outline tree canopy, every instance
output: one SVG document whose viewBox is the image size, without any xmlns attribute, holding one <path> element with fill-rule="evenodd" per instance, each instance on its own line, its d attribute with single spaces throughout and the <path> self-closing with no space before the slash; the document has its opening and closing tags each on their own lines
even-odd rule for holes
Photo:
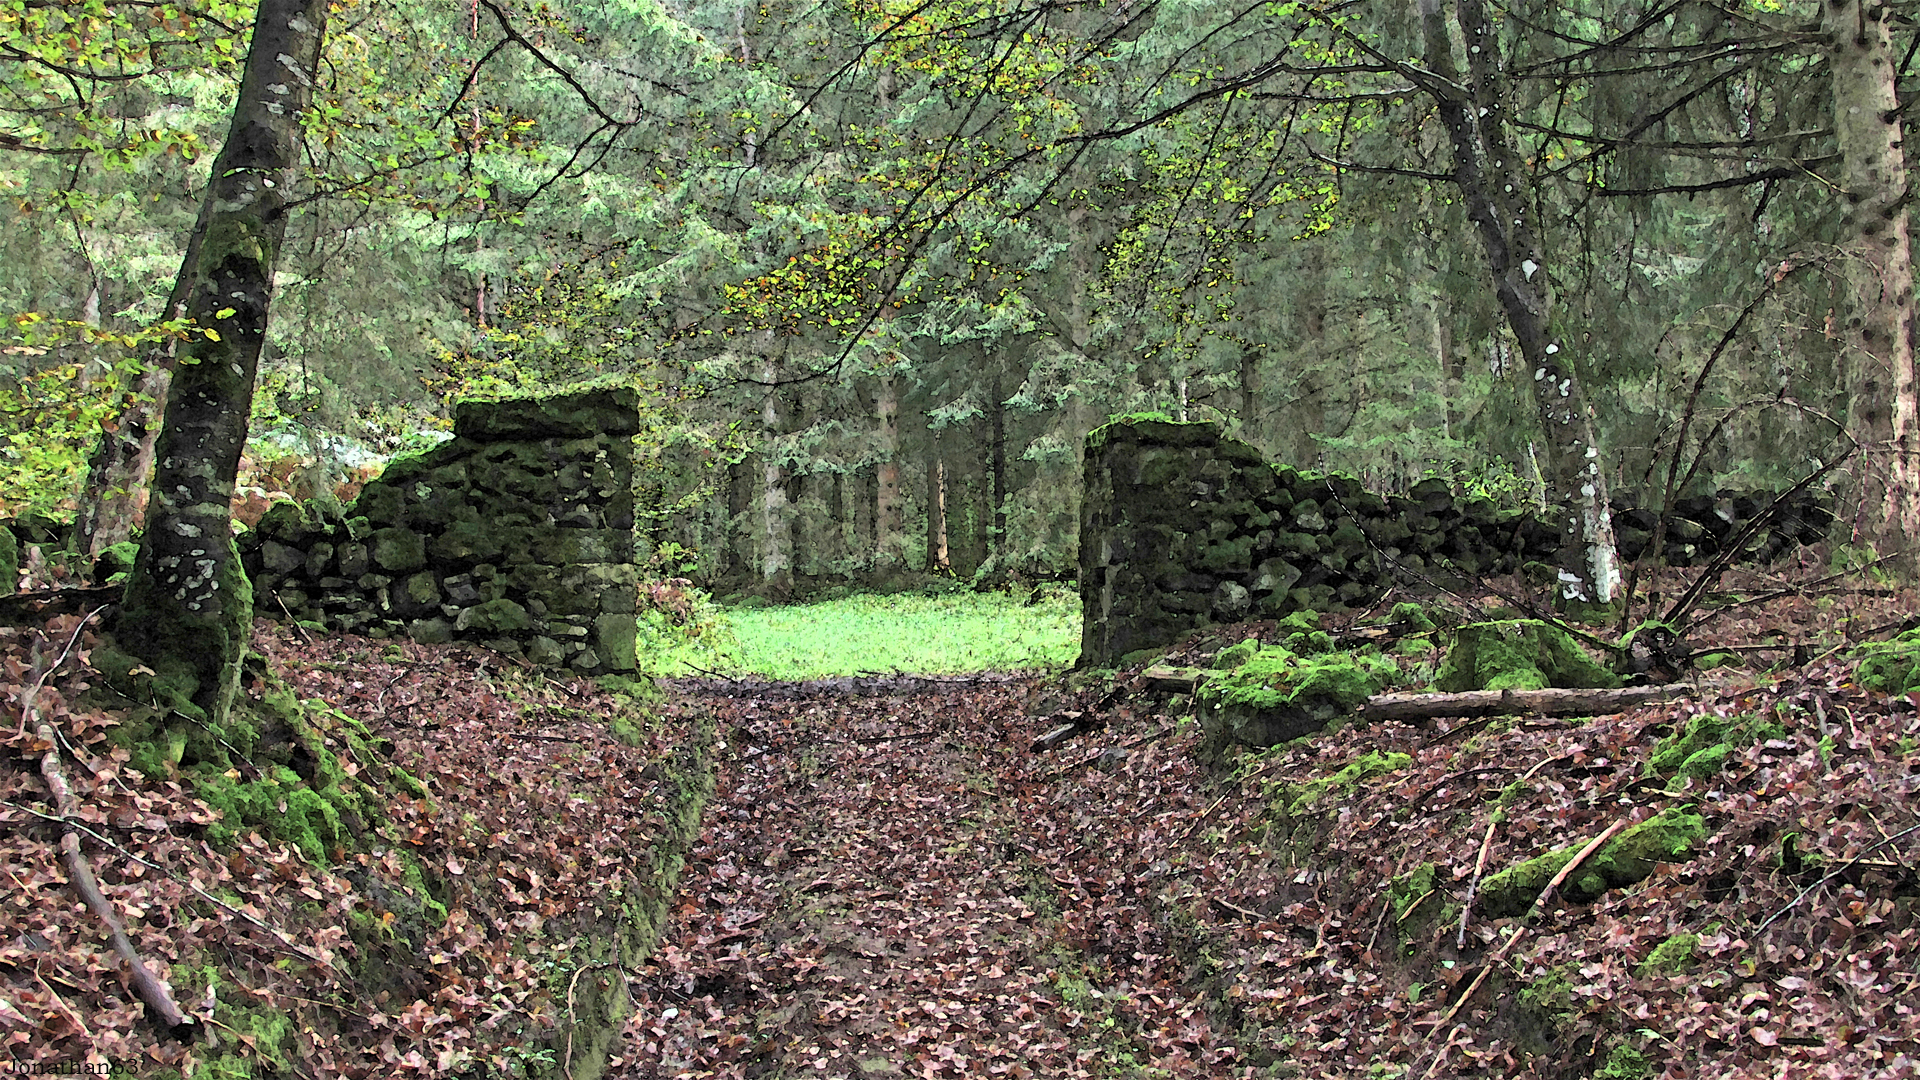
<svg viewBox="0 0 1920 1080">
<path fill-rule="evenodd" d="M 1080 437 L 1113 414 L 1146 410 L 1221 421 L 1271 455 L 1398 490 L 1431 475 L 1497 498 L 1568 505 L 1566 564 L 1605 595 L 1608 502 L 1644 505 L 1725 487 L 1778 489 L 1860 447 L 1825 483 L 1875 494 L 1841 542 L 1903 543 L 1917 499 L 1904 451 L 1911 434 L 1910 264 L 1882 256 L 1906 237 L 1899 98 L 1913 53 L 1912 23 L 1894 9 L 1633 0 L 1497 7 L 1475 0 L 1367 4 L 835 0 L 825 5 L 475 2 L 453 12 L 360 0 L 337 6 L 314 90 L 253 411 L 246 481 L 265 490 L 330 491 L 349 470 L 435 432 L 454 396 L 630 378 L 650 394 L 646 542 L 666 568 L 742 588 L 936 568 L 965 576 L 1066 573 L 1074 558 Z M 9 313 L 0 494 L 10 512 L 63 512 L 86 500 L 86 458 L 149 389 L 140 377 L 205 332 L 171 296 L 236 89 L 252 7 L 14 1 L 0 8 L 1 309 Z"/>
</svg>

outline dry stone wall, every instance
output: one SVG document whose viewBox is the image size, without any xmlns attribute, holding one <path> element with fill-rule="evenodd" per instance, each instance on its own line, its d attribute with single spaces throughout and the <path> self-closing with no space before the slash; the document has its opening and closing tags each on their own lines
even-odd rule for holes
<svg viewBox="0 0 1920 1080">
<path fill-rule="evenodd" d="M 590 674 L 625 672 L 635 669 L 636 570 L 631 436 L 639 429 L 638 398 L 633 389 L 617 388 L 540 398 L 460 403 L 455 409 L 453 439 L 421 455 L 397 459 L 348 506 L 331 514 L 291 502 L 275 507 L 243 541 L 242 554 L 254 584 L 260 616 L 318 622 L 330 630 L 385 636 L 404 634 L 424 643 L 473 640 L 544 666 L 565 666 Z"/>
<path fill-rule="evenodd" d="M 1087 436 L 1079 572 L 1084 615 L 1081 666 L 1104 666 L 1135 650 L 1165 647 L 1201 626 L 1308 610 L 1337 611 L 1370 604 L 1395 584 L 1507 573 L 1553 557 L 1559 541 L 1555 529 L 1524 514 L 1500 511 L 1489 499 L 1455 498 L 1445 480 L 1425 480 L 1403 497 L 1366 492 L 1350 477 L 1306 473 L 1268 463 L 1255 448 L 1222 435 L 1219 425 L 1124 417 Z M 1670 565 L 1684 566 L 1707 560 L 1769 501 L 1762 497 L 1723 492 L 1715 497 L 1682 500 L 1669 520 L 1665 548 Z M 1833 515 L 1823 499 L 1807 496 L 1755 540 L 1744 558 L 1761 562 L 1824 537 Z M 1651 547 L 1656 514 L 1617 506 L 1616 528 L 1622 557 L 1637 560 Z"/>
</svg>

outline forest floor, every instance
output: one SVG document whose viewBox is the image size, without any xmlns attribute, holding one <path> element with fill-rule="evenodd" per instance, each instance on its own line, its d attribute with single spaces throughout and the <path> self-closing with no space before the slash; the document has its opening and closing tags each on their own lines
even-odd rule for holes
<svg viewBox="0 0 1920 1080">
<path fill-rule="evenodd" d="M 1503 719 L 1352 727 L 1257 754 L 1210 749 L 1180 700 L 1135 694 L 1097 731 L 1049 756 L 1029 751 L 1043 712 L 1092 704 L 1099 687 L 1045 703 L 1051 684 L 930 680 L 917 686 L 681 684 L 713 712 L 723 739 L 718 782 L 661 948 L 636 985 L 637 1009 L 610 1075 L 625 1077 L 1408 1077 L 1462 1076 L 1895 1077 L 1920 1075 L 1920 928 L 1916 924 L 1920 720 L 1914 701 L 1863 692 L 1841 654 L 1822 655 L 1838 630 L 1899 623 L 1912 598 L 1851 596 L 1842 602 L 1794 596 L 1730 611 L 1694 642 L 1812 661 L 1780 674 L 1745 673 L 1692 699 L 1591 720 Z M 1459 913 L 1484 874 L 1665 813 L 1698 814 L 1701 836 L 1645 880 L 1578 904 L 1554 897 L 1530 915 Z M 1734 729 L 1722 767 L 1695 777 L 1649 774 L 1649 758 L 1703 720 Z M 1252 631 L 1259 625 L 1213 632 L 1191 657 Z"/>
<path fill-rule="evenodd" d="M 1895 628 L 1916 609 L 1912 595 L 1787 596 L 1729 611 L 1695 640 L 1795 665 L 1703 685 L 1695 698 L 1584 721 L 1520 718 L 1351 726 L 1259 753 L 1208 746 L 1184 699 L 1152 694 L 1128 671 L 1119 686 L 1014 676 L 767 683 L 681 682 L 651 723 L 631 699 L 581 680 L 548 678 L 471 647 L 306 637 L 262 624 L 250 695 L 289 693 L 365 730 L 430 793 L 389 807 L 391 820 L 309 859 L 264 824 L 233 835 L 177 782 L 141 778 L 106 734 L 129 717 L 86 705 L 88 628 L 68 616 L 0 640 L 0 683 L 58 725 L 96 872 L 139 949 L 202 1024 L 189 1039 L 155 1027 L 127 991 L 101 925 L 70 896 L 39 761 L 53 748 L 21 725 L 0 754 L 0 1050 L 41 1067 L 102 1062 L 143 1077 L 222 1063 L 218 1076 L 583 1076 L 568 1033 L 584 983 L 625 984 L 635 1007 L 609 1062 L 612 1077 L 1406 1077 L 1448 1076 L 1903 1077 L 1919 1075 L 1920 703 L 1860 689 L 1840 635 Z M 1646 879 L 1580 903 L 1554 897 L 1530 915 L 1489 912 L 1467 901 L 1482 876 L 1660 815 L 1699 815 L 1700 835 Z M 641 896 L 679 843 L 692 845 L 652 958 L 636 968 L 594 958 L 623 898 Z M 1691 777 L 1647 769 L 1650 759 L 1704 722 L 1727 729 L 1725 759 Z M 1062 710 L 1099 711 L 1106 724 L 1044 755 L 1029 746 Z M 697 827 L 674 817 L 710 752 L 718 783 Z M 374 990 L 344 974 L 384 949 L 401 973 Z M 1190 661 L 1272 624 L 1218 629 L 1173 656 Z M 1430 673 L 1431 656 L 1406 659 L 1410 684 Z"/>
</svg>

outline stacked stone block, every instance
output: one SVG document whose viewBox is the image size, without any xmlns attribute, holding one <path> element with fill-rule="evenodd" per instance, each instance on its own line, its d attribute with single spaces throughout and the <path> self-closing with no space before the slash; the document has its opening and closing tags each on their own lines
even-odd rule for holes
<svg viewBox="0 0 1920 1080">
<path fill-rule="evenodd" d="M 1337 611 L 1370 603 L 1396 584 L 1417 584 L 1422 577 L 1452 585 L 1462 576 L 1511 573 L 1529 562 L 1552 560 L 1559 544 L 1555 529 L 1524 514 L 1500 511 L 1489 499 L 1455 498 L 1445 480 L 1422 481 L 1405 496 L 1383 496 L 1363 490 L 1351 477 L 1306 473 L 1268 463 L 1254 447 L 1223 436 L 1217 424 L 1121 418 L 1087 437 L 1079 571 L 1083 608 L 1082 665 L 1102 666 L 1134 650 L 1162 647 L 1203 626 L 1305 610 Z M 1725 493 L 1680 501 L 1669 521 L 1664 545 L 1669 565 L 1690 566 L 1714 557 L 1769 500 L 1766 496 Z M 1747 546 L 1741 561 L 1765 561 L 1823 538 L 1833 516 L 1823 496 L 1800 497 Z M 1657 514 L 1616 506 L 1619 547 L 1625 559 L 1639 559 L 1650 548 Z"/>
<path fill-rule="evenodd" d="M 567 395 L 457 404 L 453 439 L 423 454 L 396 460 L 348 506 L 332 515 L 292 503 L 275 507 L 243 541 L 242 555 L 254 580 L 259 615 L 316 622 L 331 630 L 381 636 L 404 634 L 424 643 L 473 640 L 544 666 L 564 666 L 592 674 L 634 670 L 637 580 L 634 552 L 631 437 L 639 426 L 637 393 L 630 389 L 603 389 Z"/>
</svg>

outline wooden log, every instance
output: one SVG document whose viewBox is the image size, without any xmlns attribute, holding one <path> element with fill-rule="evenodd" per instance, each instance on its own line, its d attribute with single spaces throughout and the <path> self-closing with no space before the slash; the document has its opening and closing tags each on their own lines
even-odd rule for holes
<svg viewBox="0 0 1920 1080">
<path fill-rule="evenodd" d="M 1139 677 L 1147 690 L 1153 691 L 1188 694 L 1193 692 L 1198 685 L 1216 672 L 1209 669 L 1157 665 L 1144 670 Z"/>
<path fill-rule="evenodd" d="M 1555 716 L 1602 715 L 1694 695 L 1712 688 L 1709 684 L 1681 683 L 1616 689 L 1549 689 L 1434 693 L 1402 692 L 1374 695 L 1358 713 L 1363 719 L 1412 721 L 1451 717 L 1532 714 Z"/>
<path fill-rule="evenodd" d="M 42 624 L 55 615 L 78 613 L 83 610 L 119 602 L 124 592 L 122 586 L 97 586 L 52 589 L 0 595 L 0 626 L 22 626 Z"/>
</svg>

